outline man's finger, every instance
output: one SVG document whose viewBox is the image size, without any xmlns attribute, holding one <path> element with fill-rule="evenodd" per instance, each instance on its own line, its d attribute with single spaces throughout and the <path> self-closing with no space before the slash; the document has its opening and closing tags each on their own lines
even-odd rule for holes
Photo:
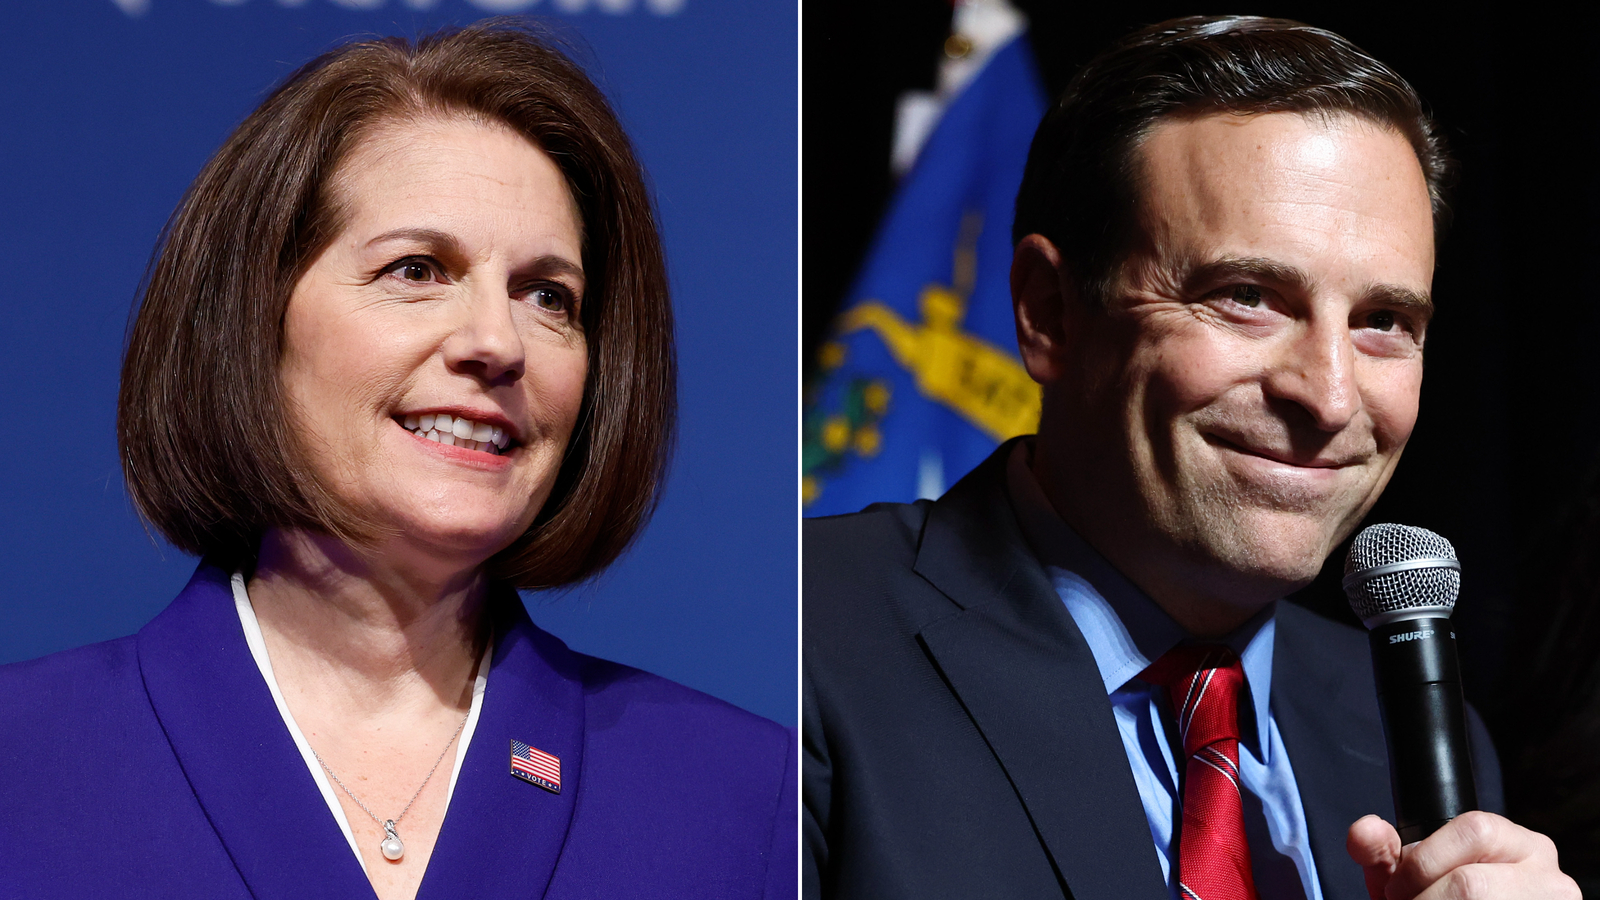
<svg viewBox="0 0 1600 900">
<path fill-rule="evenodd" d="M 1513 864 L 1472 864 L 1455 869 L 1417 896 L 1414 900 L 1582 900 L 1582 893 L 1573 880 L 1559 872 L 1544 873 L 1544 877 L 1530 879 L 1530 873 L 1520 870 L 1526 867 Z"/>
<path fill-rule="evenodd" d="M 1368 815 L 1352 823 L 1347 836 L 1347 852 L 1356 863 L 1362 866 L 1370 900 L 1385 900 L 1386 886 L 1400 859 L 1402 846 L 1398 834 L 1392 825 L 1376 815 Z"/>
<path fill-rule="evenodd" d="M 1389 898 L 1421 896 L 1457 897 L 1472 896 L 1462 893 L 1479 875 L 1476 868 L 1479 864 L 1516 864 L 1531 861 L 1547 862 L 1550 869 L 1557 869 L 1554 844 L 1545 836 L 1531 831 L 1494 814 L 1474 811 L 1458 817 L 1421 842 L 1405 847 L 1387 889 Z M 1457 875 L 1443 885 L 1436 884 L 1458 870 L 1475 866 L 1474 873 Z M 1424 893 L 1435 889 L 1457 892 L 1436 894 Z"/>
</svg>

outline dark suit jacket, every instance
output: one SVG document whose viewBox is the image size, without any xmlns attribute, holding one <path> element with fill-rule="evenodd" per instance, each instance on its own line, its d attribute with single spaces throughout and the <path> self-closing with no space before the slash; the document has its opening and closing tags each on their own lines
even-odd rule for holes
<svg viewBox="0 0 1600 900">
<path fill-rule="evenodd" d="M 135 636 L 0 668 L 0 898 L 341 898 L 375 896 L 293 742 L 245 643 L 225 571 L 203 564 L 177 600 Z M 512 591 L 496 596 L 495 649 L 481 712 L 418 898 L 793 897 L 795 893 L 796 754 L 791 731 L 727 704 L 643 672 L 575 653 L 532 624 Z M 510 741 L 515 738 L 559 757 L 562 776 L 559 795 L 510 775 Z"/>
<path fill-rule="evenodd" d="M 1021 535 L 1004 488 L 1007 444 L 936 502 L 874 506 L 859 514 L 807 521 L 803 535 L 803 813 L 805 894 L 835 898 L 1001 898 L 1067 896 L 1080 900 L 1160 900 L 1168 895 L 1131 771 L 1092 653 Z M 1348 825 L 1368 812 L 1393 818 L 1384 743 L 1365 634 L 1285 603 L 1278 610 L 1270 705 L 1293 763 L 1326 900 L 1367 900 L 1362 874 L 1343 849 Z M 1480 801 L 1486 810 L 1501 808 L 1498 768 L 1482 723 L 1471 717 Z"/>
</svg>

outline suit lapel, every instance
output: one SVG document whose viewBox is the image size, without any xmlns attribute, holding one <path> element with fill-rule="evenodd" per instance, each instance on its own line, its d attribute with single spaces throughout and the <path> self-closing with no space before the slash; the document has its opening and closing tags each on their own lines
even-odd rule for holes
<svg viewBox="0 0 1600 900">
<path fill-rule="evenodd" d="M 496 627 L 495 648 L 479 718 L 435 849 L 417 896 L 421 900 L 466 897 L 541 897 L 545 894 L 571 824 L 582 773 L 585 704 L 578 658 L 557 639 L 533 626 L 515 592 L 505 591 L 495 601 L 502 623 Z M 555 794 L 510 774 L 510 743 L 515 739 L 560 759 L 560 794 Z"/>
<path fill-rule="evenodd" d="M 258 897 L 341 898 L 374 897 L 371 887 L 301 757 L 250 654 L 234 607 L 228 573 L 203 562 L 179 597 L 139 633 L 137 641 L 140 668 L 148 696 L 177 759 L 208 818 L 252 894 Z"/>
<path fill-rule="evenodd" d="M 1376 813 L 1394 821 L 1384 738 L 1375 703 L 1375 689 L 1364 638 L 1285 601 L 1278 606 L 1272 681 L 1272 710 L 1292 763 L 1307 822 L 1308 834 L 1325 900 L 1367 900 L 1362 872 L 1344 850 L 1349 826 L 1364 814 Z"/>
<path fill-rule="evenodd" d="M 1022 537 L 1004 491 L 1005 461 L 1012 445 L 1004 445 L 931 508 L 915 570 L 962 609 L 923 627 L 918 636 L 1010 779 L 1062 881 L 1076 900 L 1124 900 L 1167 897 L 1138 792 L 1092 654 Z"/>
</svg>

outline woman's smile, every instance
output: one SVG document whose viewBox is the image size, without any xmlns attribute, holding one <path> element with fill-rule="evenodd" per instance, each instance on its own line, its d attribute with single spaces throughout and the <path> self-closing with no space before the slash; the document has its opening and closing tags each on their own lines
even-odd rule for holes
<svg viewBox="0 0 1600 900">
<path fill-rule="evenodd" d="M 510 450 L 511 436 L 505 427 L 459 415 L 453 416 L 448 413 L 407 414 L 400 420 L 402 427 L 419 437 L 433 442 L 497 456 L 501 456 Z"/>
</svg>

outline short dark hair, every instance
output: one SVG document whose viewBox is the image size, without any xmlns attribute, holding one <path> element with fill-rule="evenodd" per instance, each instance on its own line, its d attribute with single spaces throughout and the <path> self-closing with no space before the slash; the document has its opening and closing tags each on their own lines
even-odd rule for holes
<svg viewBox="0 0 1600 900">
<path fill-rule="evenodd" d="M 298 69 L 237 128 L 202 170 L 163 231 L 130 335 L 119 396 L 118 436 L 127 488 L 137 508 L 174 546 L 233 566 L 250 564 L 267 527 L 305 528 L 357 541 L 375 536 L 374 526 L 317 480 L 287 430 L 279 370 L 286 305 L 297 279 L 344 226 L 331 181 L 341 162 L 379 123 L 423 115 L 457 115 L 506 125 L 538 145 L 560 168 L 580 212 L 587 288 L 581 314 L 589 355 L 584 400 L 552 491 L 528 531 L 489 561 L 490 574 L 522 588 L 543 588 L 580 581 L 609 563 L 626 547 L 656 504 L 673 437 L 676 399 L 672 319 L 663 251 L 644 177 L 627 137 L 602 94 L 552 40 L 528 23 L 501 20 L 409 40 L 389 38 L 342 45 Z"/>
<path fill-rule="evenodd" d="M 1073 79 L 1036 130 L 1016 204 L 1013 241 L 1037 232 L 1054 243 L 1084 296 L 1104 304 L 1137 227 L 1140 179 L 1137 152 L 1143 139 L 1165 118 L 1223 112 L 1242 114 L 1292 112 L 1319 115 L 1351 114 L 1393 129 L 1411 143 L 1423 171 L 1432 206 L 1437 241 L 1447 221 L 1445 189 L 1453 169 L 1436 126 L 1413 88 L 1396 72 L 1337 34 L 1289 20 L 1254 17 L 1197 17 L 1174 18 L 1127 35 L 1089 62 Z"/>
</svg>

